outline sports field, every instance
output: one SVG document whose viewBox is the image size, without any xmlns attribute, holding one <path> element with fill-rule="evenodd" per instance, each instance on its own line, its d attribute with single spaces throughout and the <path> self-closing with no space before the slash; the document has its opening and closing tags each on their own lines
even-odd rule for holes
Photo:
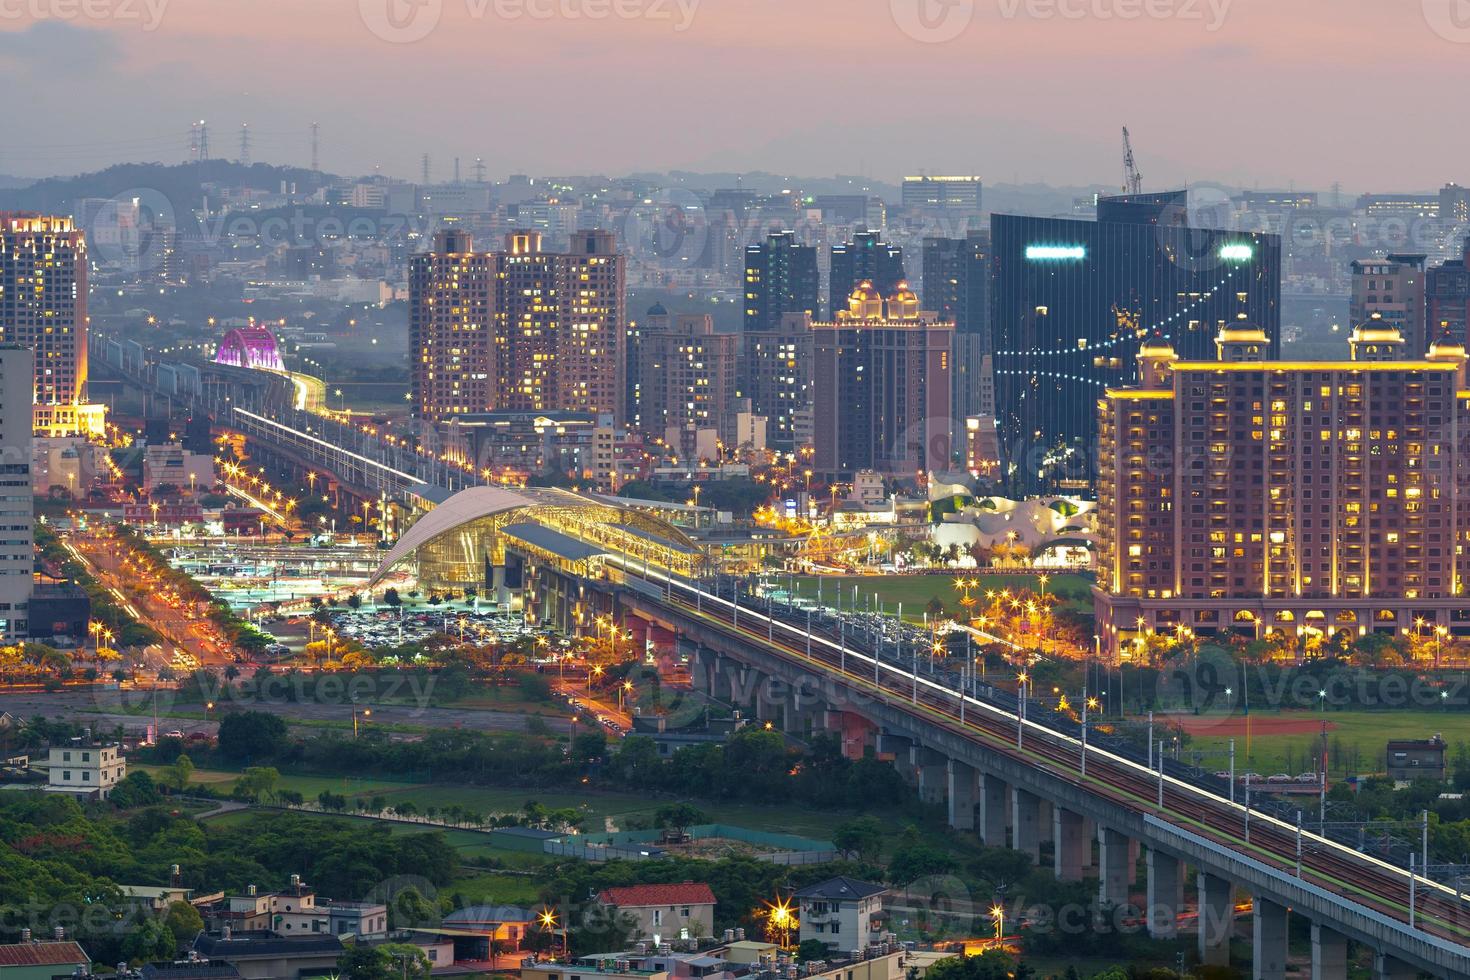
<svg viewBox="0 0 1470 980">
<path fill-rule="evenodd" d="M 1313 769 L 1316 756 L 1321 751 L 1325 724 L 1329 773 L 1334 780 L 1353 775 L 1364 776 L 1385 772 L 1386 742 L 1401 739 L 1425 739 L 1440 733 L 1449 743 L 1452 764 L 1456 745 L 1470 743 L 1470 723 L 1464 716 L 1447 712 L 1400 710 L 1254 711 L 1249 714 L 1155 715 L 1156 724 L 1168 728 L 1180 727 L 1190 737 L 1184 755 L 1186 761 L 1199 752 L 1201 765 L 1214 771 L 1227 770 L 1230 740 L 1236 741 L 1236 772 L 1253 771 L 1265 776 L 1282 772 L 1293 776 Z"/>
</svg>

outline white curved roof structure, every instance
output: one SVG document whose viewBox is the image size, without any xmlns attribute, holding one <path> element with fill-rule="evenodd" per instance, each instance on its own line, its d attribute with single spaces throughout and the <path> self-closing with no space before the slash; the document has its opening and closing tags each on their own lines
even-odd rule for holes
<svg viewBox="0 0 1470 980">
<path fill-rule="evenodd" d="M 372 580 L 374 584 L 395 564 L 429 541 L 468 522 L 488 516 L 534 505 L 539 502 L 528 496 L 502 487 L 476 486 L 456 493 L 415 522 L 398 540 L 380 565 Z"/>
</svg>

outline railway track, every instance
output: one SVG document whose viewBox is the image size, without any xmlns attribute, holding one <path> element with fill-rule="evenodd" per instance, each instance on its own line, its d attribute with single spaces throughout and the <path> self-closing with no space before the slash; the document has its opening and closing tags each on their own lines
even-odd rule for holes
<svg viewBox="0 0 1470 980">
<path fill-rule="evenodd" d="M 703 592 L 691 600 L 695 587 L 676 579 L 659 583 L 669 591 L 665 601 L 689 615 L 779 653 L 789 660 L 844 679 L 849 686 L 871 691 L 891 706 L 976 741 L 984 747 L 1073 783 L 1127 811 L 1156 817 L 1291 876 L 1298 876 L 1298 843 L 1300 839 L 1300 880 L 1337 894 L 1367 909 L 1408 925 L 1410 921 L 1410 878 L 1407 871 L 1312 834 L 1304 833 L 1271 816 L 1212 795 L 1195 786 L 1091 746 L 1087 750 L 1087 773 L 1081 773 L 1081 743 L 1028 720 L 1018 747 L 1016 717 L 978 699 L 966 697 L 962 720 L 959 693 L 850 647 L 841 651 L 829 636 L 815 636 L 808 655 L 804 630 L 741 605 L 737 619 L 731 600 Z M 1450 889 L 1421 877 L 1414 883 L 1414 926 L 1427 934 L 1462 945 L 1470 945 L 1470 907 Z M 849 668 L 853 660 L 865 665 L 859 673 Z"/>
</svg>

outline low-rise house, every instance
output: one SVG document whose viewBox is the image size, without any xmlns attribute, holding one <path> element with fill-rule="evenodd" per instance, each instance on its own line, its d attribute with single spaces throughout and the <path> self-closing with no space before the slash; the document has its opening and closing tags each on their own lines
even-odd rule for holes
<svg viewBox="0 0 1470 980">
<path fill-rule="evenodd" d="M 192 890 L 178 886 L 122 885 L 118 886 L 124 897 L 134 904 L 156 913 L 162 913 L 175 902 L 192 902 Z"/>
<path fill-rule="evenodd" d="M 126 776 L 126 765 L 119 743 L 91 743 L 76 739 L 69 743 L 50 747 L 48 758 L 48 782 L 45 788 L 48 792 L 62 792 L 87 799 L 106 799 L 115 785 Z"/>
<path fill-rule="evenodd" d="M 650 938 L 656 944 L 672 939 L 688 939 L 711 935 L 714 919 L 715 897 L 706 883 L 685 882 L 674 884 L 650 884 L 605 889 L 597 897 L 598 904 L 608 913 L 617 915 L 626 922 L 633 939 Z"/>
<path fill-rule="evenodd" d="M 379 938 L 388 935 L 388 913 L 386 904 L 371 902 L 342 902 L 318 899 L 318 907 L 327 913 L 329 920 L 329 931 L 338 937 L 352 936 L 365 939 Z"/>
<path fill-rule="evenodd" d="M 339 902 L 317 896 L 313 888 L 302 881 L 300 875 L 292 875 L 288 886 L 278 891 L 261 892 L 253 885 L 248 886 L 244 895 L 222 897 L 199 910 L 209 930 L 218 931 L 228 926 L 236 934 L 274 932 L 287 936 L 324 934 L 370 938 L 385 936 L 388 930 L 387 905 L 370 902 Z"/>
<path fill-rule="evenodd" d="M 521 950 L 523 941 L 536 919 L 530 910 L 521 907 L 505 905 L 475 905 L 455 910 L 444 917 L 441 926 L 442 933 L 454 937 L 455 961 L 488 962 L 502 955 L 515 953 Z"/>
<path fill-rule="evenodd" d="M 335 974 L 344 946 L 338 938 L 329 934 L 289 936 L 267 931 L 236 935 L 227 927 L 219 933 L 201 933 L 195 940 L 191 950 L 201 958 L 225 963 L 235 968 L 243 980 L 298 980 L 309 977 Z"/>
<path fill-rule="evenodd" d="M 1388 742 L 1386 752 L 1386 767 L 1389 778 L 1401 782 L 1411 782 L 1418 779 L 1444 780 L 1446 776 L 1446 741 L 1437 734 L 1428 740 L 1396 740 Z"/>
<path fill-rule="evenodd" d="M 632 960 L 623 954 L 599 954 L 577 958 L 573 963 L 559 963 L 528 960 L 522 964 L 520 971 L 521 980 L 670 980 L 668 972 L 648 972 L 635 967 Z"/>
<path fill-rule="evenodd" d="M 79 970 L 84 973 L 90 971 L 91 960 L 76 941 L 24 942 L 0 945 L 0 980 L 52 980 L 57 977 L 68 977 Z"/>
<path fill-rule="evenodd" d="M 874 935 L 874 921 L 881 916 L 886 889 L 882 886 L 843 876 L 838 876 L 796 891 L 793 896 L 799 907 L 799 941 L 816 940 L 832 950 L 845 952 L 866 950 Z"/>
</svg>

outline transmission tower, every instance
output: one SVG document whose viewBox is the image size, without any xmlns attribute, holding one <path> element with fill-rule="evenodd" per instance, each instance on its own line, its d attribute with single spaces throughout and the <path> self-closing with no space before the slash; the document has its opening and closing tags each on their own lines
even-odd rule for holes
<svg viewBox="0 0 1470 980">
<path fill-rule="evenodd" d="M 242 123 L 240 131 L 240 148 L 239 163 L 243 166 L 250 167 L 250 143 L 248 123 Z"/>
<path fill-rule="evenodd" d="M 311 170 L 315 173 L 320 173 L 319 162 L 319 128 L 318 123 L 314 122 L 310 125 L 311 141 Z"/>
<path fill-rule="evenodd" d="M 208 129 L 206 121 L 201 120 L 198 124 L 198 158 L 200 162 L 210 159 L 208 139 Z"/>
</svg>

